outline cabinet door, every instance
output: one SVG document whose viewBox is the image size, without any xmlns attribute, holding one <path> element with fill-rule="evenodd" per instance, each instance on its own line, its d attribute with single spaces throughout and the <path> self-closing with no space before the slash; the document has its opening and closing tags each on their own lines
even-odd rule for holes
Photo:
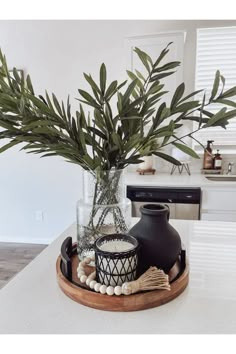
<svg viewBox="0 0 236 354">
<path fill-rule="evenodd" d="M 236 212 L 236 188 L 219 188 L 209 189 L 205 188 L 203 189 L 202 190 L 202 212 L 213 210 L 231 211 Z"/>
<path fill-rule="evenodd" d="M 202 188 L 202 193 L 201 218 L 202 220 L 225 221 L 231 221 L 236 222 L 236 188 Z"/>
</svg>

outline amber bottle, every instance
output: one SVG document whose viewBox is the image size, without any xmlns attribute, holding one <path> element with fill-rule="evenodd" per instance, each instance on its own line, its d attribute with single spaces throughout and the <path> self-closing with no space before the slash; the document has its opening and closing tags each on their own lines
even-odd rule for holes
<svg viewBox="0 0 236 354">
<path fill-rule="evenodd" d="M 203 169 L 213 169 L 214 167 L 214 157 L 212 153 L 212 148 L 211 146 L 214 141 L 212 140 L 208 140 L 207 143 L 207 147 L 205 148 L 203 160 Z"/>
<path fill-rule="evenodd" d="M 220 170 L 222 167 L 222 158 L 220 152 L 219 154 L 219 150 L 218 149 L 216 155 L 215 153 L 214 162 L 214 169 Z"/>
</svg>

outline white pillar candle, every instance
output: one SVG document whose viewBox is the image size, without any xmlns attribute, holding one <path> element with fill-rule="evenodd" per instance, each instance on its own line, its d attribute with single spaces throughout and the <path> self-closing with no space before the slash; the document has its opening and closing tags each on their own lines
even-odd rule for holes
<svg viewBox="0 0 236 354">
<path fill-rule="evenodd" d="M 114 253 L 119 252 L 125 252 L 129 251 L 134 248 L 134 245 L 126 241 L 118 240 L 113 240 L 106 242 L 99 246 L 99 249 L 105 252 L 110 252 Z"/>
</svg>

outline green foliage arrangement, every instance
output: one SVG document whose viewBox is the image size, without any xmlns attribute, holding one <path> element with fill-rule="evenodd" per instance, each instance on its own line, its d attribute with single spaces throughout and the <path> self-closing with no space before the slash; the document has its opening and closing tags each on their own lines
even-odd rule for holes
<svg viewBox="0 0 236 354">
<path fill-rule="evenodd" d="M 8 143 L 0 148 L 0 153 L 15 145 L 23 143 L 22 149 L 29 153 L 42 154 L 42 156 L 61 156 L 67 161 L 79 165 L 84 169 L 92 172 L 98 170 L 123 169 L 130 164 L 136 164 L 142 161 L 142 156 L 152 154 L 175 164 L 180 164 L 177 160 L 163 152 L 163 148 L 170 144 L 195 158 L 199 157 L 191 148 L 184 143 L 183 138 L 187 136 L 195 140 L 194 133 L 199 130 L 214 126 L 226 127 L 230 119 L 236 116 L 236 103 L 229 99 L 236 95 L 236 87 L 224 90 L 225 80 L 218 70 L 215 77 L 211 95 L 208 100 L 203 92 L 202 100 L 193 100 L 194 95 L 199 94 L 202 90 L 184 96 L 185 86 L 183 82 L 176 89 L 169 106 L 162 100 L 166 92 L 162 80 L 166 77 L 174 74 L 180 63 L 176 61 L 162 64 L 163 60 L 169 51 L 170 43 L 160 54 L 158 58 L 153 61 L 149 55 L 135 47 L 135 51 L 145 68 L 146 76 L 137 71 L 133 72 L 127 71 L 130 81 L 120 83 L 114 81 L 108 84 L 106 66 L 102 64 L 100 70 L 100 80 L 97 84 L 90 74 L 83 74 L 90 87 L 90 93 L 79 88 L 80 102 L 78 109 L 72 115 L 69 96 L 66 103 L 59 101 L 55 94 L 36 95 L 29 75 L 25 78 L 23 73 L 19 74 L 15 67 L 10 73 L 5 56 L 0 52 L 0 128 L 0 139 L 8 139 Z M 187 119 L 198 123 L 197 129 L 184 136 L 178 136 L 178 131 Z M 223 107 L 215 114 L 210 112 L 207 107 L 213 103 L 220 103 Z M 93 111 L 92 116 L 86 115 L 83 104 L 91 107 Z M 112 109 L 115 105 L 117 110 Z M 162 103 L 158 104 L 161 99 Z"/>
<path fill-rule="evenodd" d="M 127 71 L 129 80 L 120 83 L 116 80 L 108 84 L 106 65 L 102 64 L 100 70 L 100 79 L 97 84 L 90 74 L 83 74 L 90 87 L 90 93 L 79 88 L 78 109 L 72 114 L 69 96 L 65 103 L 58 100 L 55 94 L 36 95 L 29 74 L 25 79 L 23 71 L 19 73 L 15 67 L 13 72 L 9 71 L 6 58 L 0 50 L 0 139 L 7 139 L 7 143 L 0 148 L 0 153 L 16 145 L 21 144 L 21 149 L 29 153 L 39 154 L 43 157 L 54 156 L 60 156 L 70 163 L 78 164 L 85 170 L 91 173 L 95 180 L 94 193 L 91 209 L 87 222 L 80 224 L 78 228 L 78 253 L 82 255 L 85 250 L 89 250 L 97 237 L 103 234 L 112 217 L 114 226 L 112 232 L 127 232 L 127 227 L 120 203 L 120 197 L 119 193 L 120 171 L 129 165 L 142 162 L 142 156 L 153 154 L 174 164 L 180 164 L 177 160 L 165 153 L 162 149 L 169 144 L 195 158 L 199 157 L 184 141 L 185 136 L 196 140 L 193 134 L 200 130 L 215 126 L 226 127 L 230 119 L 236 116 L 236 103 L 229 98 L 236 96 L 236 87 L 225 90 L 225 79 L 217 70 L 210 98 L 208 99 L 203 91 L 201 100 L 194 99 L 202 90 L 185 95 L 185 86 L 183 82 L 176 88 L 169 106 L 163 101 L 166 92 L 162 79 L 173 74 L 181 62 L 176 61 L 163 64 L 163 60 L 169 51 L 170 44 L 163 49 L 158 58 L 153 61 L 149 55 L 138 48 L 134 50 L 144 66 L 146 74 L 136 71 Z M 181 137 L 180 129 L 186 120 L 198 122 L 197 129 Z M 209 109 L 209 105 L 214 103 L 221 104 L 222 108 L 214 115 Z M 84 110 L 83 105 L 89 106 L 92 110 L 91 115 Z"/>
</svg>

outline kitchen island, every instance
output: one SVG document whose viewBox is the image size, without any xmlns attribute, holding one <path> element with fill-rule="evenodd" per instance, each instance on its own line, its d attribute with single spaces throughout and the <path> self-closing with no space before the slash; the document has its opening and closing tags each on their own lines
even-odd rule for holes
<svg viewBox="0 0 236 354">
<path fill-rule="evenodd" d="M 49 246 L 33 261 L 0 291 L 0 333 L 23 334 L 60 334 L 64 333 L 89 334 L 184 334 L 207 334 L 216 333 L 229 334 L 236 333 L 236 222 L 195 221 L 171 220 L 171 224 L 178 230 L 185 245 L 190 264 L 190 283 L 183 293 L 171 302 L 156 308 L 135 312 L 107 312 L 86 307 L 71 300 L 60 290 L 57 283 L 55 265 L 62 241 L 69 235 L 75 240 L 76 230 L 74 224 L 69 228 Z"/>
</svg>

